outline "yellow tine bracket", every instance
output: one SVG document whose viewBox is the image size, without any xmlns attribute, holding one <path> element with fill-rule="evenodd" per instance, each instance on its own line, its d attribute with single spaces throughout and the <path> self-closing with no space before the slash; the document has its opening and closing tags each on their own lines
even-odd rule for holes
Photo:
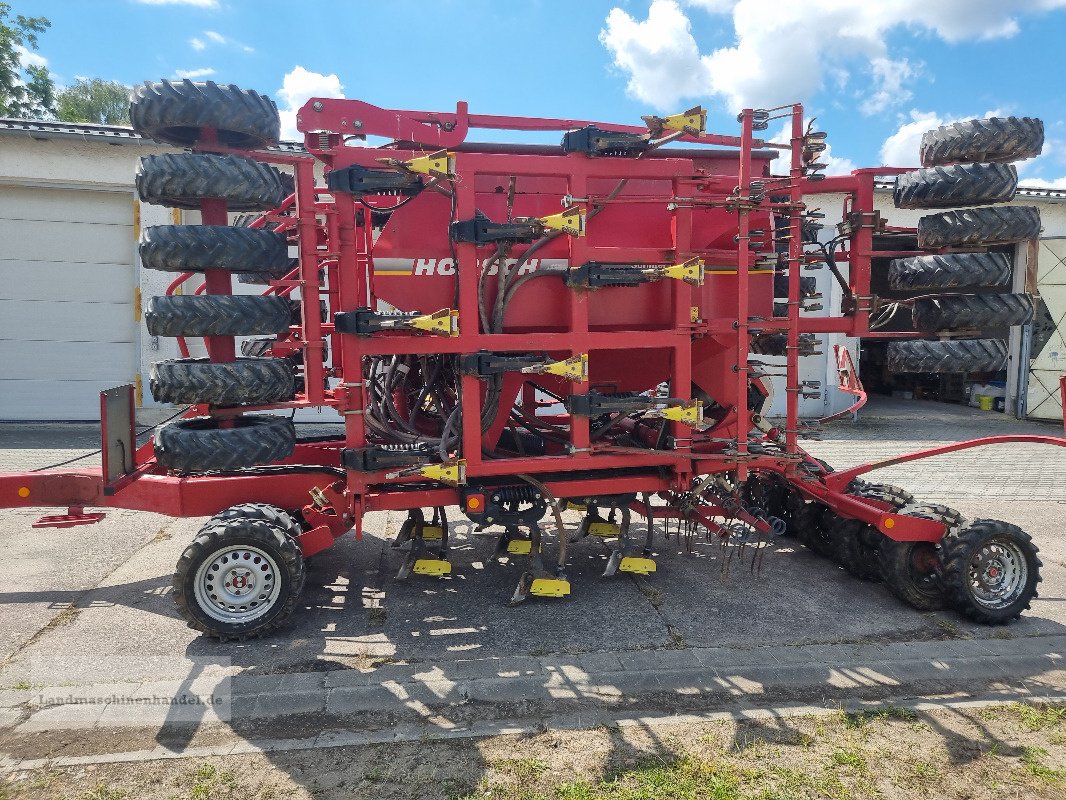
<svg viewBox="0 0 1066 800">
<path fill-rule="evenodd" d="M 666 277 L 684 281 L 692 285 L 700 286 L 704 283 L 705 275 L 705 267 L 703 262 L 699 257 L 694 257 L 682 263 L 669 266 L 662 271 Z"/>
<path fill-rule="evenodd" d="M 647 575 L 656 571 L 656 564 L 653 559 L 638 557 L 623 557 L 618 567 L 618 571 L 643 575 Z"/>
<path fill-rule="evenodd" d="M 570 594 L 570 585 L 569 581 L 560 579 L 544 578 L 537 578 L 533 580 L 529 590 L 529 594 L 540 597 L 562 597 Z"/>
<path fill-rule="evenodd" d="M 412 571 L 416 574 L 421 575 L 441 577 L 451 573 L 451 565 L 449 561 L 440 559 L 417 559 L 414 564 Z"/>
<path fill-rule="evenodd" d="M 565 510 L 581 511 L 582 512 L 587 511 L 587 506 L 585 505 L 576 503 L 568 500 L 566 504 Z"/>
<path fill-rule="evenodd" d="M 458 311 L 451 309 L 442 309 L 431 314 L 414 317 L 404 322 L 404 326 L 440 335 L 454 337 L 459 335 L 459 326 Z"/>
<path fill-rule="evenodd" d="M 386 474 L 387 479 L 418 475 L 453 486 L 466 484 L 466 470 L 467 462 L 464 458 L 454 462 L 439 464 L 432 464 L 410 468 Z"/>
<path fill-rule="evenodd" d="M 455 176 L 455 154 L 443 150 L 436 153 L 402 162 L 402 166 L 409 171 L 436 177 L 443 177 L 450 178 Z"/>
<path fill-rule="evenodd" d="M 564 360 L 543 365 L 539 365 L 522 368 L 520 372 L 530 374 L 550 374 L 560 376 L 579 383 L 588 381 L 588 354 L 579 354 Z"/>
<path fill-rule="evenodd" d="M 699 136 L 706 132 L 707 111 L 700 106 L 696 106 L 684 112 L 665 117 L 651 116 L 641 117 L 648 126 L 653 138 L 660 138 L 665 131 L 680 132 L 687 133 L 693 136 Z"/>
<path fill-rule="evenodd" d="M 507 552 L 512 555 L 529 555 L 531 552 L 531 541 L 527 539 L 515 539 L 507 543 Z"/>
<path fill-rule="evenodd" d="M 586 213 L 584 208 L 578 207 L 572 207 L 558 214 L 539 218 L 540 223 L 548 230 L 558 230 L 575 237 L 585 236 L 585 229 Z"/>
<path fill-rule="evenodd" d="M 422 529 L 422 539 L 425 541 L 439 541 L 443 539 L 443 528 L 440 526 L 424 526 Z"/>
<path fill-rule="evenodd" d="M 645 417 L 672 420 L 694 427 L 699 427 L 704 425 L 702 400 L 695 400 L 688 404 L 677 406 L 670 406 L 665 408 L 653 410 L 644 415 Z"/>
</svg>

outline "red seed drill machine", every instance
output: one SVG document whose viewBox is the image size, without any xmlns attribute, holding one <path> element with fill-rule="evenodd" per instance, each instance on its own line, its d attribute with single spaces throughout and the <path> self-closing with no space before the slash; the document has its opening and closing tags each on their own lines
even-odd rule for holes
<svg viewBox="0 0 1066 800">
<path fill-rule="evenodd" d="M 823 390 L 800 376 L 799 359 L 816 354 L 823 334 L 889 338 L 889 368 L 917 372 L 995 372 L 1006 364 L 1006 343 L 983 334 L 1030 321 L 1032 296 L 987 291 L 1011 279 L 1012 259 L 988 248 L 1038 237 L 1037 209 L 994 205 L 1014 198 L 1018 175 L 1010 162 L 1040 152 L 1044 126 L 1030 117 L 977 120 L 930 131 L 921 144 L 922 169 L 860 169 L 847 176 L 824 175 L 825 134 L 806 126 L 801 105 L 743 111 L 736 135 L 709 134 L 700 107 L 638 125 L 470 114 L 464 102 L 448 113 L 388 110 L 355 100 L 312 98 L 297 115 L 304 148 L 278 147 L 279 117 L 273 101 L 251 90 L 187 81 L 146 83 L 132 97 L 131 118 L 138 134 L 188 151 L 143 157 L 135 184 L 141 201 L 200 211 L 203 224 L 149 226 L 138 245 L 143 268 L 176 273 L 169 292 L 148 302 L 145 318 L 150 335 L 176 337 L 183 357 L 154 363 L 149 381 L 154 399 L 187 408 L 138 447 L 131 386 L 102 393 L 103 470 L 51 470 L 0 475 L 0 506 L 68 506 L 37 526 L 70 526 L 99 520 L 87 507 L 119 507 L 210 519 L 181 556 L 174 579 L 175 599 L 190 625 L 210 636 L 245 639 L 275 629 L 293 612 L 305 578 L 304 563 L 380 509 L 408 512 L 395 543 L 402 555 L 399 577 L 449 575 L 449 512 L 498 533 L 497 555 L 527 562 L 511 601 L 568 596 L 567 549 L 589 536 L 611 543 L 605 574 L 654 572 L 653 534 L 662 519 L 722 539 L 789 535 L 863 579 L 883 580 L 900 599 L 921 610 L 948 605 L 979 622 L 1005 623 L 1027 609 L 1040 579 L 1037 548 L 1018 526 L 919 502 L 902 489 L 860 478 L 880 467 L 1007 440 L 1066 445 L 1052 436 L 1004 436 L 961 442 L 837 472 L 800 448 L 799 401 Z M 873 206 L 876 177 L 894 176 L 897 207 L 935 209 L 914 228 L 889 227 Z M 299 438 L 287 410 L 329 406 L 343 417 L 343 435 Z M 814 269 L 829 269 L 844 295 L 840 315 L 815 317 Z M 483 143 L 470 139 L 472 130 L 559 132 L 561 145 Z M 767 418 L 772 393 L 768 356 L 783 357 L 784 418 Z M 808 209 L 806 201 L 823 193 L 847 198 L 839 221 Z M 839 350 L 841 388 L 864 398 L 847 351 Z M 887 332 L 886 321 L 909 306 L 914 329 Z M 757 138 L 775 120 L 786 121 L 787 143 Z M 870 291 L 879 270 L 898 295 L 884 300 Z M 190 358 L 186 337 L 204 337 L 208 358 Z M 263 285 L 262 294 L 232 294 L 234 279 Z M 567 508 L 583 512 L 581 525 L 568 531 L 561 516 Z M 178 289 L 201 272 L 204 282 L 192 294 Z M 634 513 L 648 522 L 639 538 L 630 531 Z M 554 545 L 544 540 L 544 518 L 553 519 Z"/>
</svg>

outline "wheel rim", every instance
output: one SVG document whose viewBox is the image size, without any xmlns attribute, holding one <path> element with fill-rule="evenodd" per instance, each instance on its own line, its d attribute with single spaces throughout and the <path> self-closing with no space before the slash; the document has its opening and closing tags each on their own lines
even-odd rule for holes
<svg viewBox="0 0 1066 800">
<path fill-rule="evenodd" d="M 1017 600 L 1024 590 L 1028 576 L 1028 567 L 1025 554 L 1017 544 L 1009 541 L 991 540 L 982 545 L 971 559 L 969 569 L 969 584 L 974 600 L 981 606 L 992 609 L 999 609 L 1007 607 Z"/>
<path fill-rule="evenodd" d="M 934 544 L 926 542 L 917 542 L 910 550 L 908 557 L 908 571 L 911 582 L 915 588 L 927 594 L 939 594 L 940 588 L 938 573 L 940 565 L 940 559 L 938 549 Z"/>
<path fill-rule="evenodd" d="M 256 547 L 237 545 L 218 550 L 198 568 L 194 580 L 196 603 L 213 620 L 232 624 L 253 621 L 268 613 L 275 604 L 281 592 L 281 573 L 275 560 L 264 551 Z"/>
</svg>

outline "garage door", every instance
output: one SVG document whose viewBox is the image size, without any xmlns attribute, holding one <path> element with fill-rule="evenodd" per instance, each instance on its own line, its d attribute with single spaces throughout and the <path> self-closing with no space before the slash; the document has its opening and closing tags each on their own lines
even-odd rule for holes
<svg viewBox="0 0 1066 800">
<path fill-rule="evenodd" d="M 1062 419 L 1060 376 L 1066 373 L 1066 238 L 1041 239 L 1038 260 L 1038 276 L 1037 283 L 1040 299 L 1034 321 L 1030 351 L 1031 360 L 1026 401 L 1027 416 L 1039 419 Z"/>
<path fill-rule="evenodd" d="M 137 363 L 137 324 L 134 319 L 133 289 L 135 285 L 132 193 L 121 193 L 0 186 L 0 339 L 0 420 L 98 420 L 100 390 L 134 380 Z"/>
</svg>

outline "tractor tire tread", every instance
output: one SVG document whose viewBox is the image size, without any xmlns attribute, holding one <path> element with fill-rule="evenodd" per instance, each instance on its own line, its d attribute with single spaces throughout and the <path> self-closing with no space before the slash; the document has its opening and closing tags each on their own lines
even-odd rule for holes
<svg viewBox="0 0 1066 800">
<path fill-rule="evenodd" d="M 1018 183 L 1017 171 L 1013 165 L 976 163 L 941 166 L 919 169 L 896 176 L 894 190 L 895 207 L 903 209 L 945 208 L 969 205 L 986 205 L 1009 201 L 1014 198 Z"/>
<path fill-rule="evenodd" d="M 285 235 L 271 231 L 218 225 L 158 225 L 144 228 L 138 248 L 142 264 L 145 268 L 168 272 L 200 272 L 210 269 L 223 269 L 235 272 L 270 273 L 274 274 L 283 273 L 289 264 L 288 247 Z"/>
<path fill-rule="evenodd" d="M 966 162 L 1008 162 L 1030 158 L 1041 154 L 1044 142 L 1044 124 L 1039 118 L 1010 116 L 966 120 L 938 127 L 925 133 L 920 144 L 920 158 L 923 168 Z"/>
<path fill-rule="evenodd" d="M 295 378 L 292 365 L 287 359 L 273 358 L 237 358 L 234 362 L 223 363 L 213 362 L 205 358 L 189 358 L 154 362 L 150 369 L 150 388 L 155 401 L 178 404 L 208 404 L 216 406 L 259 405 L 292 400 L 295 390 Z"/>
<path fill-rule="evenodd" d="M 283 297 L 252 295 L 168 295 L 151 298 L 145 311 L 145 321 L 148 332 L 154 336 L 180 337 L 187 336 L 242 336 L 281 333 L 289 328 L 291 316 L 290 302 Z"/>
</svg>

